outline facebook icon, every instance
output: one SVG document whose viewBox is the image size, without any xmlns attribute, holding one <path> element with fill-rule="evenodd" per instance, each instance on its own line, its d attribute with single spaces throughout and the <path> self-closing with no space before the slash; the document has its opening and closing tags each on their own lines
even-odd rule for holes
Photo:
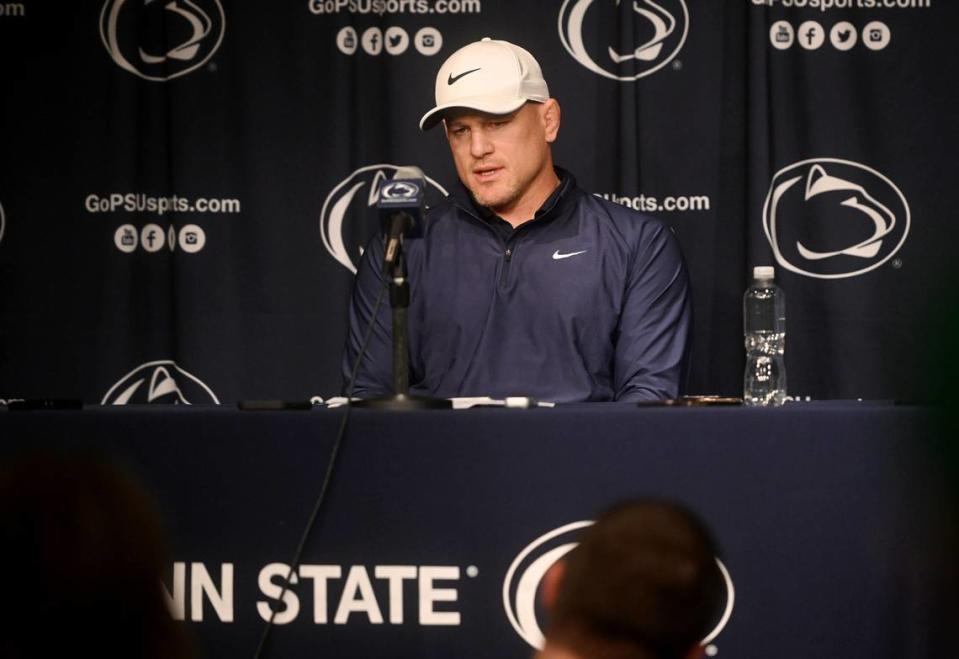
<svg viewBox="0 0 959 659">
<path fill-rule="evenodd" d="M 822 46 L 825 39 L 825 33 L 823 28 L 817 21 L 806 21 L 800 27 L 798 33 L 800 36 L 799 42 L 802 47 L 808 50 L 812 50 L 817 49 Z"/>
<path fill-rule="evenodd" d="M 367 54 L 375 56 L 381 53 L 383 45 L 383 39 L 382 30 L 377 27 L 371 27 L 364 31 L 361 41 L 364 50 Z"/>
<path fill-rule="evenodd" d="M 159 225 L 151 223 L 143 227 L 140 236 L 140 242 L 144 250 L 148 252 L 157 252 L 163 247 L 166 241 L 166 236 L 164 231 Z"/>
</svg>

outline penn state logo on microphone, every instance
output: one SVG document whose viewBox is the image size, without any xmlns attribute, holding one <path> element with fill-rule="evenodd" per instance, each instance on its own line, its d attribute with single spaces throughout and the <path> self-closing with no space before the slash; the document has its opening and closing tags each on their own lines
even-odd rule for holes
<svg viewBox="0 0 959 659">
<path fill-rule="evenodd" d="M 355 171 L 333 188 L 324 201 L 319 222 L 322 241 L 325 248 L 335 260 L 354 273 L 365 246 L 380 229 L 380 224 L 376 205 L 382 199 L 402 202 L 416 197 L 419 192 L 416 182 L 409 180 L 392 181 L 400 167 L 392 164 L 378 164 L 362 167 Z M 433 179 L 425 177 L 426 188 L 423 192 L 428 206 L 449 193 Z"/>
<path fill-rule="evenodd" d="M 414 199 L 420 191 L 420 187 L 412 181 L 404 180 L 392 181 L 380 187 L 380 191 L 381 199 L 387 202 L 404 201 Z"/>
<path fill-rule="evenodd" d="M 106 0 L 101 12 L 100 32 L 103 43 L 114 62 L 125 70 L 150 81 L 165 81 L 188 74 L 205 64 L 219 48 L 225 32 L 225 15 L 220 0 Z"/>
<path fill-rule="evenodd" d="M 911 219 L 909 204 L 901 190 L 888 178 L 871 167 L 851 161 L 832 158 L 820 158 L 802 161 L 780 170 L 773 178 L 763 209 L 763 222 L 765 233 L 778 263 L 789 271 L 815 278 L 834 279 L 857 276 L 878 268 L 900 250 L 908 235 Z"/>
<path fill-rule="evenodd" d="M 558 23 L 560 38 L 567 51 L 582 65 L 594 73 L 617 81 L 634 81 L 658 71 L 675 58 L 685 43 L 689 28 L 689 12 L 684 0 L 565 0 L 560 9 Z"/>
<path fill-rule="evenodd" d="M 159 360 L 142 364 L 128 373 L 112 386 L 101 401 L 102 405 L 155 404 L 221 404 L 216 395 L 205 383 L 170 360 Z"/>
<path fill-rule="evenodd" d="M 577 546 L 576 535 L 584 528 L 593 524 L 593 520 L 583 520 L 564 525 L 541 535 L 530 543 L 519 553 L 511 564 L 504 578 L 502 594 L 503 605 L 510 624 L 520 637 L 535 649 L 542 649 L 545 639 L 539 620 L 545 613 L 538 608 L 537 595 L 539 586 L 549 569 Z M 704 647 L 712 644 L 726 626 L 732 614 L 735 601 L 735 590 L 733 582 L 725 566 L 717 557 L 716 561 L 726 588 L 726 603 L 712 630 L 701 642 Z"/>
</svg>

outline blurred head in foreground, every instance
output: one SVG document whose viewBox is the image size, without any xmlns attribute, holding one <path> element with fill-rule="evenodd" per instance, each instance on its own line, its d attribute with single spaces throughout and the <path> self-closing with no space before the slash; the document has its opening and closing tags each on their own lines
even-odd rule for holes
<svg viewBox="0 0 959 659">
<path fill-rule="evenodd" d="M 8 658 L 84 656 L 145 658 L 178 658 L 193 656 L 180 628 L 171 617 L 162 598 L 161 578 L 165 563 L 165 545 L 156 510 L 147 495 L 127 474 L 115 467 L 89 458 L 26 457 L 0 467 L 0 563 L 6 567 L 4 595 L 0 600 L 0 617 L 7 631 L 0 635 L 0 656 Z"/>
<path fill-rule="evenodd" d="M 715 558 L 717 549 L 708 531 L 694 515 L 677 505 L 662 502 L 636 501 L 619 504 L 602 515 L 584 534 L 580 544 L 548 573 L 544 585 L 544 601 L 551 614 L 544 650 L 537 655 L 538 659 L 681 659 L 703 656 L 699 641 L 708 633 L 719 609 L 723 583 Z"/>
</svg>

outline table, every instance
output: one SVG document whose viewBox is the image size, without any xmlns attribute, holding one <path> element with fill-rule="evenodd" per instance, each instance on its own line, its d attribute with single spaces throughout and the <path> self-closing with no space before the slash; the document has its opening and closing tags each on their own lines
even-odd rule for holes
<svg viewBox="0 0 959 659">
<path fill-rule="evenodd" d="M 618 403 L 561 406 L 554 409 L 391 412 L 353 410 L 328 499 L 307 548 L 296 593 L 297 609 L 285 608 L 286 623 L 274 628 L 267 657 L 528 657 L 545 617 L 528 589 L 517 589 L 539 556 L 575 536 L 578 525 L 618 499 L 648 496 L 680 501 L 699 513 L 715 532 L 729 576 L 730 616 L 720 621 L 708 651 L 718 657 L 940 657 L 957 651 L 949 635 L 948 614 L 956 583 L 940 555 L 953 514 L 928 410 L 888 403 L 794 403 L 778 409 L 714 408 L 644 408 Z M 142 406 L 42 412 L 0 412 L 0 442 L 4 458 L 32 448 L 101 451 L 127 464 L 158 501 L 169 528 L 175 555 L 165 585 L 209 657 L 252 656 L 263 624 L 264 592 L 278 591 L 275 578 L 292 554 L 317 494 L 343 410 L 243 412 L 230 407 Z"/>
</svg>

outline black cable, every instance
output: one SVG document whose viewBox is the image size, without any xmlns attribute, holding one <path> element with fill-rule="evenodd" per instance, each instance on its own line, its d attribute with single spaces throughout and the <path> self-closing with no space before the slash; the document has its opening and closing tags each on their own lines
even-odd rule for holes
<svg viewBox="0 0 959 659">
<path fill-rule="evenodd" d="M 384 280 L 374 304 L 369 324 L 351 374 L 346 391 L 346 409 L 331 451 L 326 471 L 319 494 L 307 522 L 292 561 L 282 589 L 276 600 L 277 605 L 281 604 L 285 595 L 290 588 L 291 580 L 299 564 L 308 539 L 323 504 L 332 476 L 335 463 L 345 432 L 352 407 L 351 400 L 358 372 L 374 330 L 378 311 L 388 287 L 388 281 Z M 271 615 L 264 627 L 253 659 L 259 659 L 264 648 L 278 611 L 278 607 L 271 607 Z"/>
</svg>

